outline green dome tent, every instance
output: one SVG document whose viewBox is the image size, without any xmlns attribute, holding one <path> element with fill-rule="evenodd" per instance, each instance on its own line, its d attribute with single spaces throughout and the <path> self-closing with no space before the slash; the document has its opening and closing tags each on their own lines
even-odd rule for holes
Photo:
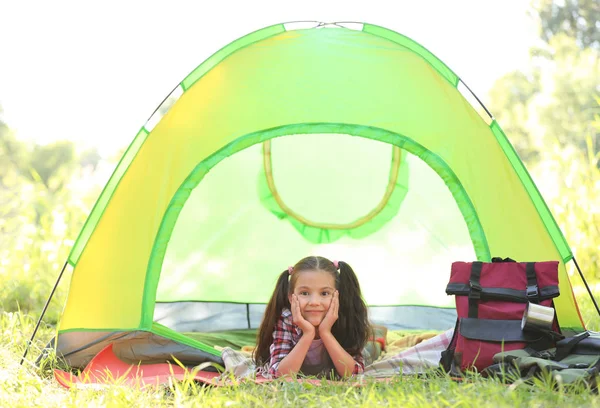
<svg viewBox="0 0 600 408">
<path fill-rule="evenodd" d="M 425 48 L 401 34 L 370 24 L 277 24 L 242 37 L 217 52 L 182 80 L 137 134 L 96 203 L 67 260 L 74 272 L 56 343 L 58 353 L 71 365 L 79 368 L 110 342 L 121 359 L 148 362 L 174 357 L 184 362 L 219 361 L 219 352 L 212 346 L 232 344 L 234 338 L 252 338 L 279 273 L 304 256 L 316 254 L 348 262 L 357 271 L 373 321 L 395 329 L 446 329 L 452 327 L 456 316 L 452 298 L 444 294 L 451 262 L 509 256 L 520 261 L 560 260 L 560 296 L 554 303 L 562 329 L 582 330 L 583 326 L 565 267 L 574 255 L 528 173 L 496 121 L 488 113 L 481 115 L 460 91 L 469 91 L 454 72 Z"/>
</svg>

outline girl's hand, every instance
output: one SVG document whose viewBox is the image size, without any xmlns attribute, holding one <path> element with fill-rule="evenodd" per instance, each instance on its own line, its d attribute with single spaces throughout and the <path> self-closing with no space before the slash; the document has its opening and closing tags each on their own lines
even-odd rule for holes
<svg viewBox="0 0 600 408">
<path fill-rule="evenodd" d="M 336 290 L 333 295 L 333 298 L 331 302 L 327 313 L 323 320 L 319 326 L 319 334 L 322 335 L 328 333 L 330 333 L 333 325 L 338 319 L 339 301 L 339 292 Z"/>
<path fill-rule="evenodd" d="M 299 327 L 302 331 L 304 335 L 312 336 L 314 339 L 315 333 L 315 327 L 302 316 L 298 299 L 296 294 L 292 294 L 292 299 L 291 308 L 293 320 L 293 323 Z"/>
</svg>

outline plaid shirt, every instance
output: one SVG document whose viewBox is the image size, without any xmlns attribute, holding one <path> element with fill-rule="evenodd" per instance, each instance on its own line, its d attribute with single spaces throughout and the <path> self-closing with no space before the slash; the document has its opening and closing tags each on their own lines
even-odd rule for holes
<svg viewBox="0 0 600 408">
<path fill-rule="evenodd" d="M 288 309 L 283 309 L 282 313 L 276 324 L 273 334 L 273 342 L 270 347 L 270 358 L 268 374 L 272 376 L 276 376 L 278 367 L 280 363 L 290 352 L 300 339 L 302 335 L 302 331 L 298 326 L 293 324 L 292 312 Z M 364 360 L 362 354 L 353 355 L 355 363 L 354 369 L 352 375 L 362 374 L 364 370 Z"/>
</svg>

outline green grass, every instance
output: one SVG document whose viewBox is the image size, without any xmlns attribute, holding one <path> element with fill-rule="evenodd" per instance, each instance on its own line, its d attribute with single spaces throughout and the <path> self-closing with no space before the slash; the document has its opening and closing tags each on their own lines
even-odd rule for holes
<svg viewBox="0 0 600 408">
<path fill-rule="evenodd" d="M 53 326 L 42 325 L 24 366 L 20 366 L 19 362 L 27 341 L 33 330 L 35 323 L 34 318 L 19 312 L 9 313 L 0 311 L 0 407 L 38 406 L 53 407 L 84 407 L 125 406 L 148 407 L 178 406 L 185 407 L 230 407 L 279 406 L 290 405 L 306 407 L 387 406 L 418 407 L 517 407 L 526 406 L 531 407 L 600 406 L 600 397 L 582 386 L 567 389 L 547 381 L 536 381 L 535 385 L 519 384 L 508 386 L 492 380 L 479 378 L 467 383 L 458 383 L 439 375 L 431 375 L 426 378 L 398 377 L 388 384 L 369 383 L 359 388 L 342 385 L 331 385 L 317 386 L 279 381 L 263 385 L 242 384 L 230 387 L 210 388 L 188 381 L 159 389 L 143 390 L 114 385 L 101 390 L 87 389 L 65 390 L 53 379 L 51 369 L 59 364 L 49 357 L 41 367 L 34 366 L 33 362 L 55 331 Z M 583 303 L 582 312 L 587 322 L 597 322 L 596 313 L 591 304 Z"/>
</svg>

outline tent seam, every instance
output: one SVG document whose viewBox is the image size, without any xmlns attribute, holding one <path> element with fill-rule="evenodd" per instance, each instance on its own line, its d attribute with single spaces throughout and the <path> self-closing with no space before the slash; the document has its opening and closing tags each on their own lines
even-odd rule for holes
<svg viewBox="0 0 600 408">
<path fill-rule="evenodd" d="M 389 41 L 407 50 L 416 54 L 420 57 L 429 65 L 433 68 L 445 79 L 446 79 L 455 89 L 460 81 L 460 77 L 448 66 L 432 52 L 424 46 L 419 43 L 411 38 L 392 30 L 390 30 L 384 27 L 376 25 L 364 23 L 363 32 Z M 448 70 L 456 79 L 454 83 L 448 79 L 446 75 L 429 62 L 425 56 L 419 52 L 393 40 L 387 37 L 368 31 L 364 31 L 364 28 L 369 27 L 375 27 L 375 28 L 392 32 L 405 38 L 416 45 L 420 47 L 427 52 L 438 62 Z"/>
</svg>

